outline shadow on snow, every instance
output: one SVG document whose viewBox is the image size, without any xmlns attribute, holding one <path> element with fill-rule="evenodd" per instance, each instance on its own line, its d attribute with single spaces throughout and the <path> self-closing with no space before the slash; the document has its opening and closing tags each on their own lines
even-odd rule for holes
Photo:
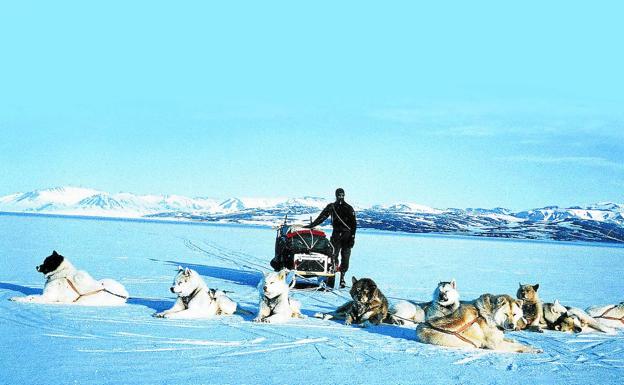
<svg viewBox="0 0 624 385">
<path fill-rule="evenodd" d="M 19 292 L 25 295 L 38 295 L 42 294 L 43 290 L 20 285 L 18 285 L 10 283 L 0 282 L 0 289 L 3 289 L 12 291 Z"/>
<path fill-rule="evenodd" d="M 248 270 L 241 270 L 221 267 L 187 263 L 178 261 L 164 261 L 164 262 L 173 266 L 178 266 L 187 267 L 198 272 L 200 275 L 228 281 L 241 285 L 256 287 L 262 278 L 262 273 L 258 271 Z M 212 287 L 209 282 L 207 286 Z"/>
</svg>

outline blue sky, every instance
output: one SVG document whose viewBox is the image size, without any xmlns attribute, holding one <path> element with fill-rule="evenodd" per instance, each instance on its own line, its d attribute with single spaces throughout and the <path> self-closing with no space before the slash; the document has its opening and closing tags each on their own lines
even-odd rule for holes
<svg viewBox="0 0 624 385">
<path fill-rule="evenodd" d="M 226 5 L 156 2 L 24 2 L 0 5 L 0 135 L 0 195 L 60 185 L 78 185 L 113 192 L 162 193 L 223 198 L 231 196 L 318 196 L 332 198 L 335 187 L 344 186 L 349 200 L 364 204 L 410 201 L 437 207 L 506 207 L 520 209 L 556 204 L 564 206 L 610 200 L 624 203 L 624 55 L 621 48 L 623 6 L 616 2 L 524 2 L 510 5 L 499 2 L 444 2 L 434 5 L 395 2 L 380 4 L 357 2 L 315 2 L 304 5 L 287 2 L 230 2 Z"/>
</svg>

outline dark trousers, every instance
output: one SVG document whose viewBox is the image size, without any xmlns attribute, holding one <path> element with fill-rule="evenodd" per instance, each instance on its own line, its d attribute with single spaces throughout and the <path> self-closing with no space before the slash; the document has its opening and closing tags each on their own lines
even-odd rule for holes
<svg viewBox="0 0 624 385">
<path fill-rule="evenodd" d="M 333 230 L 330 240 L 334 248 L 334 254 L 333 258 L 335 267 L 338 263 L 338 255 L 341 255 L 340 264 L 341 280 L 344 280 L 345 274 L 348 270 L 349 266 L 349 261 L 351 253 L 350 241 L 351 239 L 351 231 L 339 231 Z"/>
</svg>

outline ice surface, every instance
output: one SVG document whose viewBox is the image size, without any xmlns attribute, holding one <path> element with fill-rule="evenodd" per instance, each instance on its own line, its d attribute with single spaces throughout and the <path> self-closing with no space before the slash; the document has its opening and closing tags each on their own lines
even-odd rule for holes
<svg viewBox="0 0 624 385">
<path fill-rule="evenodd" d="M 210 287 L 228 290 L 241 307 L 255 313 L 257 309 L 257 283 L 273 254 L 275 233 L 271 229 L 228 225 L 205 225 L 0 215 L 0 260 L 0 325 L 2 345 L 0 375 L 1 384 L 254 384 L 561 384 L 620 383 L 624 372 L 624 332 L 611 336 L 594 334 L 572 335 L 549 332 L 543 333 L 513 332 L 512 337 L 545 350 L 543 354 L 527 355 L 446 349 L 416 342 L 413 328 L 387 325 L 365 329 L 345 326 L 339 322 L 309 318 L 282 325 L 255 324 L 248 315 L 208 320 L 169 320 L 152 318 L 153 313 L 170 307 L 175 299 L 168 290 L 179 264 L 198 270 Z M 398 299 L 428 300 L 438 280 L 456 279 L 463 299 L 472 299 L 485 292 L 514 294 L 519 283 L 540 283 L 541 298 L 583 308 L 593 304 L 615 303 L 624 300 L 624 248 L 613 245 L 499 240 L 399 234 L 361 230 L 352 254 L 350 276 L 373 278 L 392 302 Z M 34 267 L 55 249 L 96 278 L 115 278 L 125 285 L 132 297 L 126 307 L 104 308 L 14 303 L 6 300 L 13 296 L 40 293 L 44 281 Z M 347 292 L 332 293 L 301 291 L 293 294 L 301 303 L 305 315 L 331 310 L 347 299 Z"/>
</svg>

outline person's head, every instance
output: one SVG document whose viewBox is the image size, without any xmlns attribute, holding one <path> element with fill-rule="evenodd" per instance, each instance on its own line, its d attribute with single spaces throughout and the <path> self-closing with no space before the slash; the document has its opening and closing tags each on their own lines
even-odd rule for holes
<svg viewBox="0 0 624 385">
<path fill-rule="evenodd" d="M 345 189 L 339 188 L 335 190 L 336 201 L 340 203 L 344 202 L 345 193 L 344 190 Z"/>
</svg>

